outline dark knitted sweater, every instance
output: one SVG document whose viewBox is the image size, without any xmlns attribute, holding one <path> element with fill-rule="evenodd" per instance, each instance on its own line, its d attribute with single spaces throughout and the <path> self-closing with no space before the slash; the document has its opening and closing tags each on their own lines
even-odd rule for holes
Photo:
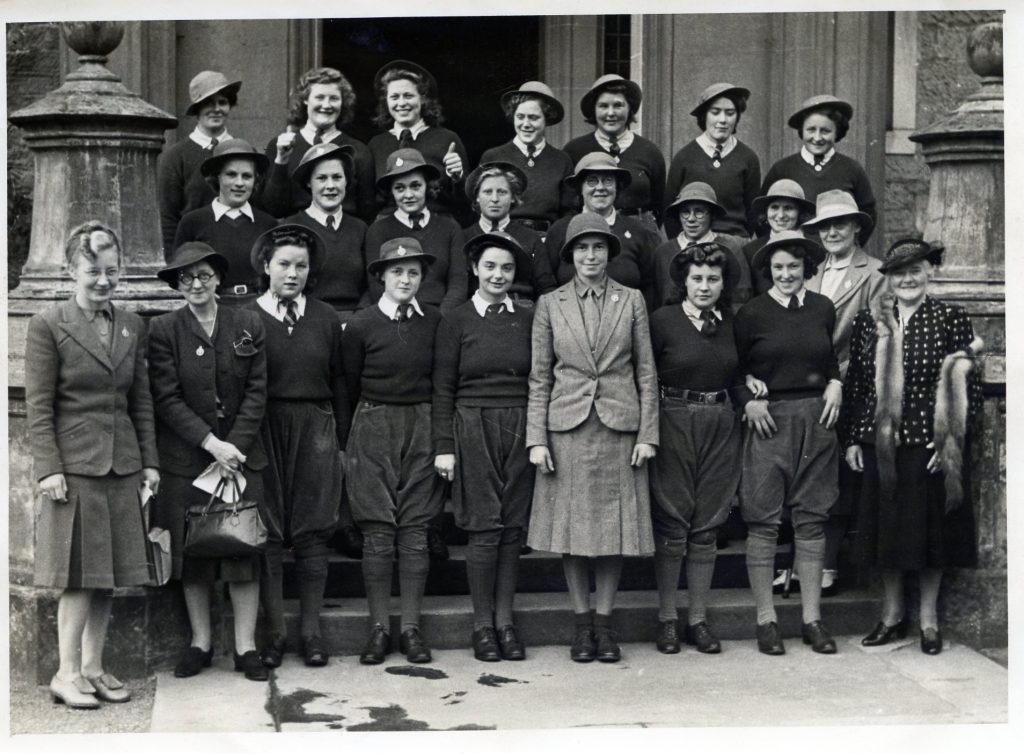
<svg viewBox="0 0 1024 754">
<path fill-rule="evenodd" d="M 175 250 L 174 241 L 178 224 L 184 215 L 211 203 L 216 194 L 205 181 L 200 173 L 200 166 L 205 159 L 212 155 L 212 150 L 206 150 L 190 138 L 185 138 L 166 149 L 159 157 L 157 168 L 157 187 L 161 225 L 161 234 L 165 259 Z"/>
<path fill-rule="evenodd" d="M 187 241 L 203 241 L 228 259 L 229 269 L 221 285 L 221 289 L 240 284 L 258 287 L 260 276 L 251 266 L 250 253 L 257 236 L 279 224 L 276 219 L 258 209 L 253 209 L 255 222 L 243 214 L 234 219 L 223 216 L 220 221 L 215 221 L 212 206 L 208 205 L 185 215 L 178 226 L 173 246 L 176 248 Z"/>
<path fill-rule="evenodd" d="M 337 310 L 352 311 L 365 304 L 368 287 L 366 268 L 365 241 L 367 226 L 363 221 L 347 213 L 343 213 L 342 222 L 331 231 L 303 211 L 287 218 L 283 222 L 300 224 L 317 232 L 326 244 L 326 257 L 322 269 L 318 272 L 315 287 L 308 294 L 327 303 Z"/>
<path fill-rule="evenodd" d="M 777 302 L 767 293 L 755 297 L 742 307 L 735 317 L 734 328 L 740 375 L 750 374 L 766 383 L 769 390 L 768 400 L 784 400 L 821 396 L 830 379 L 839 379 L 839 367 L 832 340 L 836 319 L 835 307 L 829 298 L 806 290 L 803 307 L 791 311 Z M 737 391 L 741 406 L 753 398 L 745 387 Z"/>
<path fill-rule="evenodd" d="M 619 192 L 615 206 L 629 212 L 650 210 L 660 220 L 664 206 L 666 170 L 664 156 L 655 144 L 642 136 L 634 135 L 634 140 L 630 147 L 620 153 L 618 166 L 629 171 L 633 177 L 630 186 Z M 593 132 L 569 141 L 563 148 L 575 165 L 585 155 L 592 152 L 605 152 L 597 140 Z"/>
<path fill-rule="evenodd" d="M 510 293 L 536 301 L 540 295 L 554 290 L 557 285 L 543 241 L 541 234 L 512 220 L 504 230 L 519 242 L 532 261 L 532 266 L 528 269 L 520 269 L 521 265 L 517 266 L 515 280 Z M 463 229 L 463 244 L 484 233 L 477 221 Z M 468 283 L 470 297 L 478 287 L 478 282 L 470 269 Z"/>
<path fill-rule="evenodd" d="M 769 235 L 762 235 L 750 241 L 744 245 L 742 250 L 750 268 L 751 276 L 751 281 L 754 295 L 759 295 L 766 292 L 772 287 L 772 281 L 770 275 L 766 275 L 762 269 L 755 267 L 753 260 L 755 255 L 769 239 Z"/>
<path fill-rule="evenodd" d="M 695 181 L 705 182 L 714 189 L 719 203 L 726 211 L 724 215 L 714 218 L 711 229 L 716 232 L 749 237 L 753 227 L 753 221 L 749 216 L 752 202 L 758 195 L 761 185 L 760 162 L 755 152 L 742 142 L 738 142 L 734 149 L 720 159 L 720 167 L 715 168 L 712 160 L 695 139 L 679 150 L 673 158 L 669 170 L 665 194 L 666 205 L 672 203 L 682 187 Z M 676 211 L 665 215 L 666 234 L 671 238 L 677 236 L 681 229 Z"/>
<path fill-rule="evenodd" d="M 520 204 L 511 211 L 511 218 L 526 218 L 553 222 L 560 217 L 573 211 L 576 203 L 576 193 L 563 183 L 563 179 L 573 173 L 573 162 L 566 153 L 553 147 L 550 143 L 546 143 L 544 149 L 534 159 L 534 166 L 530 168 L 526 155 L 511 141 L 503 145 L 486 150 L 481 157 L 480 164 L 493 161 L 501 161 L 511 163 L 523 171 L 527 178 L 527 188 Z"/>
<path fill-rule="evenodd" d="M 807 201 L 814 202 L 819 194 L 825 191 L 837 189 L 851 193 L 856 201 L 859 209 L 869 215 L 874 223 L 877 219 L 876 202 L 868 176 L 858 161 L 838 152 L 825 164 L 820 172 L 804 161 L 799 152 L 780 159 L 770 168 L 762 183 L 762 194 L 766 193 L 771 184 L 780 179 L 790 179 L 795 181 L 803 188 Z M 859 242 L 863 247 L 871 234 L 870 229 L 864 229 L 859 235 Z"/>
<path fill-rule="evenodd" d="M 266 334 L 268 400 L 331 402 L 335 416 L 337 436 L 343 448 L 350 422 L 350 409 L 341 352 L 342 329 L 333 308 L 307 296 L 304 314 L 298 321 L 289 335 L 287 325 L 268 314 L 256 301 L 249 305 L 260 314 Z"/>
<path fill-rule="evenodd" d="M 377 305 L 360 310 L 348 322 L 342 336 L 342 351 L 349 397 L 353 405 L 362 400 L 385 404 L 406 405 L 430 402 L 432 394 L 432 376 L 435 333 L 442 316 L 436 308 L 420 304 L 425 316 L 413 315 L 410 320 L 399 322 L 387 318 Z"/>
<path fill-rule="evenodd" d="M 271 163 L 268 174 L 256 202 L 264 210 L 278 218 L 285 217 L 309 206 L 312 199 L 306 186 L 301 186 L 290 178 L 291 172 L 297 167 L 305 153 L 312 147 L 300 133 L 296 134 L 294 145 L 287 164 L 276 164 L 276 137 L 270 140 L 265 153 Z M 354 150 L 354 173 L 346 186 L 343 210 L 367 222 L 372 222 L 376 214 L 376 203 L 375 170 L 373 158 L 367 146 L 360 141 L 341 132 L 329 143 L 352 146 Z"/>
<path fill-rule="evenodd" d="M 660 384 L 676 388 L 708 392 L 736 388 L 741 381 L 737 375 L 738 360 L 734 338 L 732 313 L 727 309 L 721 309 L 722 318 L 714 335 L 708 337 L 694 327 L 679 303 L 659 308 L 650 316 L 651 338 Z"/>
<path fill-rule="evenodd" d="M 470 300 L 446 315 L 437 329 L 434 356 L 432 426 L 436 453 L 454 453 L 453 415 L 455 404 L 479 407 L 499 407 L 526 406 L 531 358 L 532 310 L 520 307 L 497 316 L 481 317 Z"/>
<path fill-rule="evenodd" d="M 425 252 L 435 255 L 436 259 L 426 271 L 417 296 L 419 302 L 437 306 L 446 312 L 467 299 L 467 272 L 465 259 L 462 252 L 462 230 L 451 217 L 433 214 L 425 227 L 414 230 L 401 223 L 394 215 L 390 214 L 374 222 L 367 231 L 365 247 L 367 263 L 378 259 L 381 245 L 388 240 L 401 237 L 417 238 Z M 371 304 L 378 301 L 383 292 L 383 287 L 374 276 L 368 280 Z"/>
</svg>

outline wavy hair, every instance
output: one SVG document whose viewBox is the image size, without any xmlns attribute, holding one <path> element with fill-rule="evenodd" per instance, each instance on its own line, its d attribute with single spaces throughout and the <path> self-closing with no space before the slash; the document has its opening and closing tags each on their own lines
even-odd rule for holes
<svg viewBox="0 0 1024 754">
<path fill-rule="evenodd" d="M 526 102 L 535 101 L 539 103 L 546 123 L 551 123 L 551 121 L 557 119 L 557 112 L 548 100 L 529 92 L 517 92 L 507 98 L 503 105 L 503 111 L 507 119 L 511 122 L 514 120 L 515 112 L 520 105 Z"/>
<path fill-rule="evenodd" d="M 342 102 L 337 123 L 340 128 L 351 123 L 354 117 L 356 94 L 351 84 L 343 74 L 336 69 L 328 67 L 321 67 L 311 69 L 302 75 L 296 88 L 291 92 L 289 104 L 288 124 L 301 128 L 306 122 L 308 117 L 307 106 L 309 95 L 313 85 L 318 84 L 334 84 L 338 86 Z"/>
<path fill-rule="evenodd" d="M 70 231 L 68 240 L 65 246 L 65 259 L 67 270 L 75 267 L 78 257 L 83 256 L 90 261 L 95 261 L 99 252 L 112 248 L 116 251 L 119 265 L 121 260 L 121 247 L 119 239 L 116 233 L 112 228 L 97 220 L 89 220 L 77 226 Z"/>
<path fill-rule="evenodd" d="M 519 178 L 514 172 L 505 170 L 495 166 L 484 169 L 477 178 L 474 185 L 470 187 L 471 191 L 471 207 L 473 211 L 479 214 L 481 210 L 479 205 L 478 196 L 479 190 L 485 179 L 495 177 L 504 177 L 507 181 L 512 195 L 511 210 L 519 205 L 525 188 L 520 182 Z"/>
<path fill-rule="evenodd" d="M 716 305 L 720 308 L 728 308 L 731 304 L 731 292 L 734 285 L 737 281 L 732 280 L 732 272 L 726 254 L 730 253 L 726 248 L 716 244 L 715 250 L 707 251 L 701 248 L 694 248 L 683 252 L 674 257 L 671 263 L 671 278 L 674 285 L 674 291 L 668 299 L 667 304 L 680 304 L 686 297 L 685 282 L 692 267 L 696 265 L 705 265 L 719 268 L 723 281 L 723 288 L 719 299 Z M 683 287 L 676 284 L 676 280 L 684 281 Z"/>
<path fill-rule="evenodd" d="M 427 125 L 436 127 L 441 125 L 444 121 L 443 113 L 441 105 L 437 98 L 432 94 L 430 84 L 420 75 L 410 70 L 401 68 L 392 68 L 381 77 L 376 86 L 377 105 L 373 123 L 383 129 L 389 129 L 394 122 L 387 105 L 387 92 L 388 86 L 392 81 L 407 80 L 413 83 L 421 98 L 421 117 Z"/>
<path fill-rule="evenodd" d="M 271 261 L 277 249 L 287 246 L 294 246 L 306 249 L 310 263 L 310 271 L 303 292 L 314 291 L 317 281 L 313 271 L 315 241 L 312 235 L 312 231 L 303 231 L 292 229 L 288 229 L 268 234 L 255 252 L 256 267 L 260 270 L 261 282 L 263 291 L 269 289 L 269 276 L 261 268 Z"/>
</svg>

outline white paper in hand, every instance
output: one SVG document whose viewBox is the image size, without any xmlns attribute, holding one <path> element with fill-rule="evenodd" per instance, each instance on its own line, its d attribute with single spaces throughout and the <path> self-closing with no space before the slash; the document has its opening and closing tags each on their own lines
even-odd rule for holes
<svg viewBox="0 0 1024 754">
<path fill-rule="evenodd" d="M 215 462 L 205 469 L 203 473 L 193 481 L 193 485 L 209 494 L 213 494 L 221 480 L 219 465 Z M 225 502 L 231 503 L 236 501 L 235 486 L 230 480 L 221 489 L 220 498 Z M 238 473 L 235 478 L 239 492 L 244 492 L 246 485 L 246 480 L 242 474 Z"/>
</svg>

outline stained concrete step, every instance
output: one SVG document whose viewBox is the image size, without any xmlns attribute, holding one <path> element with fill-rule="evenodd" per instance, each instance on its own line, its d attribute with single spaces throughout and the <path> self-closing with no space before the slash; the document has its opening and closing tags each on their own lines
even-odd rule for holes
<svg viewBox="0 0 1024 754">
<path fill-rule="evenodd" d="M 516 621 L 527 647 L 547 644 L 570 644 L 573 631 L 573 617 L 567 597 L 564 593 L 518 593 L 515 605 Z M 472 629 L 472 612 L 469 596 L 439 595 L 424 598 L 421 628 L 429 644 L 438 649 L 469 648 Z M 359 654 L 367 636 L 367 607 L 364 599 L 327 599 L 321 618 L 322 635 L 333 654 Z M 708 621 L 720 639 L 754 640 L 755 609 L 749 589 L 714 589 L 709 596 Z M 850 589 L 822 602 L 823 620 L 833 634 L 863 634 L 871 629 L 878 617 L 880 601 L 871 591 Z M 614 615 L 614 627 L 622 642 L 654 642 L 657 622 L 657 594 L 653 590 L 619 592 Z M 777 596 L 775 602 L 783 635 L 799 640 L 801 617 L 799 596 L 795 595 L 788 599 Z M 290 600 L 285 602 L 289 651 L 299 651 L 298 601 Z M 391 606 L 391 632 L 396 641 L 400 631 L 398 599 L 393 599 Z M 230 615 L 222 623 L 221 645 L 229 652 L 232 644 Z M 681 616 L 685 617 L 687 596 L 685 590 L 678 595 Z"/>
</svg>

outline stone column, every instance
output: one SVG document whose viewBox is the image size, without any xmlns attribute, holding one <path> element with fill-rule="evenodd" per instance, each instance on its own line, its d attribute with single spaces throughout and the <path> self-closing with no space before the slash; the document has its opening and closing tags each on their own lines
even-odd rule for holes
<svg viewBox="0 0 1024 754">
<path fill-rule="evenodd" d="M 1007 643 L 1007 564 L 1005 454 L 1006 385 L 1005 302 L 1004 110 L 1003 101 L 1002 22 L 992 22 L 977 27 L 968 39 L 967 54 L 971 69 L 981 77 L 981 89 L 967 97 L 957 110 L 909 137 L 920 146 L 931 173 L 924 239 L 945 244 L 944 262 L 932 286 L 936 296 L 967 308 L 977 332 L 987 343 L 980 365 L 986 395 L 980 433 L 973 444 L 970 462 L 973 499 L 977 518 L 978 570 L 951 572 L 944 587 L 944 624 L 951 634 L 979 647 L 1005 647 Z"/>
</svg>

